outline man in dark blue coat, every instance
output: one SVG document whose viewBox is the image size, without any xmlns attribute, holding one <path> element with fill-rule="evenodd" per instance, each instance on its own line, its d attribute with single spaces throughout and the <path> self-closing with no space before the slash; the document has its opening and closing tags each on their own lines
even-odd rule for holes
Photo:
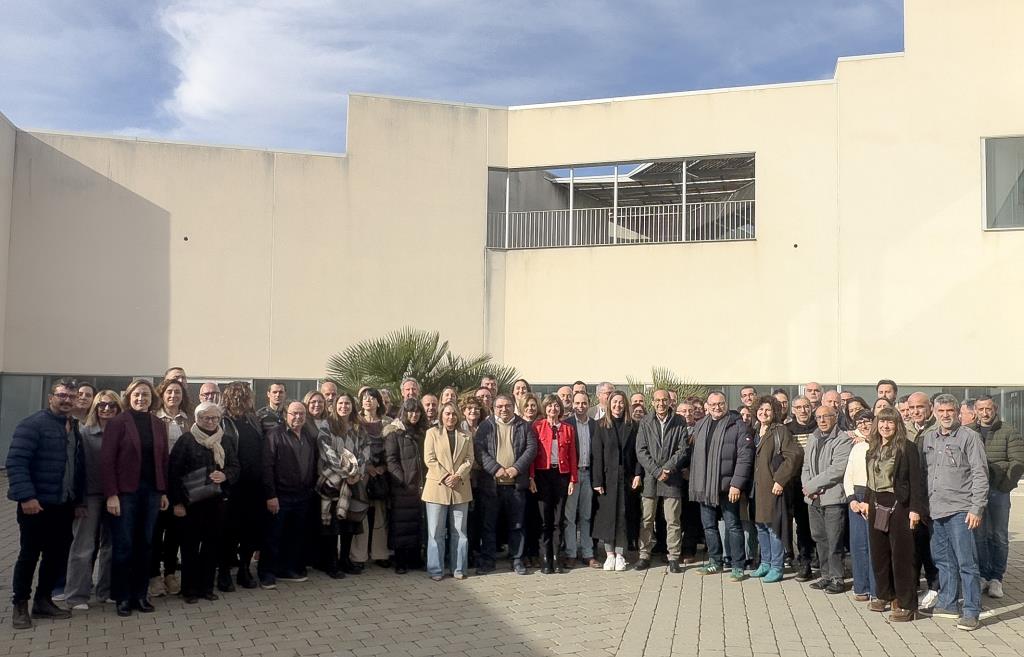
<svg viewBox="0 0 1024 657">
<path fill-rule="evenodd" d="M 754 448 L 750 427 L 740 419 L 739 413 L 728 412 L 725 395 L 720 392 L 712 392 L 707 399 L 708 415 L 693 428 L 694 439 L 690 467 L 689 495 L 691 500 L 699 502 L 708 552 L 708 563 L 700 572 L 705 575 L 720 574 L 723 566 L 723 548 L 718 530 L 717 513 L 720 508 L 725 525 L 728 542 L 728 552 L 733 565 L 731 577 L 735 582 L 745 579 L 744 566 L 746 557 L 739 507 L 741 495 L 749 491 L 753 480 Z"/>
<path fill-rule="evenodd" d="M 84 464 L 81 438 L 76 420 L 70 415 L 77 395 L 77 384 L 62 378 L 53 384 L 48 399 L 48 407 L 22 420 L 15 429 L 6 462 L 9 483 L 8 498 L 18 503 L 17 518 L 20 530 L 20 551 L 15 565 L 12 584 L 13 629 L 25 629 L 32 626 L 28 608 L 36 567 L 39 562 L 39 575 L 31 616 L 60 619 L 70 618 L 70 611 L 55 606 L 51 597 L 54 587 L 66 567 L 72 536 L 72 525 L 78 501 L 82 499 L 84 480 Z"/>
</svg>

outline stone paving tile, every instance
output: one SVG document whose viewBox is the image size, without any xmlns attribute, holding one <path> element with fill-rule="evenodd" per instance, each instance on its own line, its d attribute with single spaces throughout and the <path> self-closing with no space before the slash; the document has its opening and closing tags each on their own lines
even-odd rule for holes
<svg viewBox="0 0 1024 657">
<path fill-rule="evenodd" d="M 366 574 L 337 581 L 314 573 L 306 584 L 281 583 L 276 591 L 240 590 L 212 603 L 186 606 L 180 598 L 158 598 L 156 613 L 119 619 L 109 605 L 99 604 L 65 622 L 38 621 L 32 630 L 14 632 L 10 627 L 9 578 L 19 543 L 13 503 L 0 504 L 0 561 L 5 598 L 0 604 L 0 656 L 151 657 L 300 657 L 305 655 L 427 657 L 436 655 L 473 657 L 571 655 L 722 657 L 919 657 L 925 653 L 945 657 L 1020 657 L 1024 641 L 1024 498 L 1015 497 L 1011 523 L 1011 552 L 1004 600 L 985 599 L 986 614 L 981 628 L 972 634 L 956 630 L 952 621 L 921 620 L 896 626 L 848 596 L 829 596 L 789 579 L 768 587 L 753 579 L 736 584 L 721 576 L 701 577 L 692 566 L 681 576 L 670 576 L 659 561 L 646 572 L 611 573 L 579 568 L 563 576 L 516 576 L 506 571 L 483 577 L 433 583 L 422 573 L 399 576 L 372 566 Z M 6 477 L 0 474 L 0 492 L 6 493 Z"/>
</svg>

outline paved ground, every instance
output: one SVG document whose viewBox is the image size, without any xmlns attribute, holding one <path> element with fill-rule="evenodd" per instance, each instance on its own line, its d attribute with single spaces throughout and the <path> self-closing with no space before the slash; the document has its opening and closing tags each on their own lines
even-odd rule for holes
<svg viewBox="0 0 1024 657">
<path fill-rule="evenodd" d="M 1016 497 L 1011 524 L 1011 552 L 1005 599 L 985 599 L 988 617 L 977 632 L 956 631 L 952 621 L 930 619 L 894 626 L 847 595 L 830 596 L 789 579 L 774 586 L 751 580 L 736 585 L 721 577 L 701 578 L 692 567 L 681 576 L 667 576 L 664 566 L 641 572 L 611 573 L 582 569 L 560 576 L 498 574 L 432 583 L 423 572 L 401 576 L 376 568 L 361 576 L 334 581 L 316 572 L 304 585 L 281 583 L 276 591 L 255 590 L 226 594 L 219 601 L 187 606 L 178 598 L 156 600 L 157 613 L 118 618 L 108 604 L 75 614 L 71 621 L 37 621 L 34 629 L 14 632 L 10 627 L 9 576 L 17 551 L 18 536 L 13 503 L 0 503 L 0 567 L 3 571 L 0 655 L 185 657 L 189 656 L 298 655 L 467 655 L 696 655 L 711 657 L 805 657 L 845 656 L 896 657 L 1019 656 L 1024 649 L 1024 497 Z M 6 478 L 0 475 L 0 491 L 6 494 Z"/>
</svg>

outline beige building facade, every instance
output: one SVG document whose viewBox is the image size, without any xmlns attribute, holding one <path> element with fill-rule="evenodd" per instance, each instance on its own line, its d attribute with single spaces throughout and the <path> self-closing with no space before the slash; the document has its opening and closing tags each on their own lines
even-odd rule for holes
<svg viewBox="0 0 1024 657">
<path fill-rule="evenodd" d="M 162 372 L 169 365 L 183 365 L 193 377 L 316 380 L 329 355 L 354 342 L 407 325 L 441 331 L 457 352 L 490 352 L 539 384 L 641 377 L 654 365 L 664 365 L 690 380 L 719 384 L 795 385 L 808 380 L 862 387 L 884 376 L 917 386 L 996 390 L 1017 400 L 1024 377 L 1024 352 L 1015 348 L 1024 314 L 1017 291 L 1024 281 L 1024 226 L 1016 224 L 1015 204 L 1024 204 L 1017 141 L 1024 132 L 1024 88 L 1015 64 L 1024 53 L 1018 26 L 1024 23 L 1024 3 L 1007 0 L 905 0 L 905 52 L 841 59 L 832 80 L 509 108 L 350 95 L 346 154 L 296 153 L 24 130 L 0 120 L 0 431 L 38 400 L 46 376 L 64 373 L 113 378 Z M 679 169 L 680 202 L 658 206 L 683 221 L 679 230 L 657 228 L 667 215 L 617 200 L 633 188 L 655 199 L 654 186 L 626 185 L 629 170 Z M 718 201 L 699 201 L 690 168 L 727 161 L 748 163 L 753 173 Z M 513 210 L 533 211 L 560 236 L 545 248 L 517 248 L 510 240 Z M 514 178 L 544 189 L 511 208 L 502 189 Z M 750 215 L 726 231 L 722 203 L 743 203 Z M 580 238 L 584 211 L 595 217 L 601 239 Z M 709 240 L 698 236 L 695 222 L 719 227 Z"/>
</svg>

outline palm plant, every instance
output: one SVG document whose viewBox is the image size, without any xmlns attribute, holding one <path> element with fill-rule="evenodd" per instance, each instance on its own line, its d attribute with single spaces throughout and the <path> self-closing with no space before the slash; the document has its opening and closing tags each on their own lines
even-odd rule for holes
<svg viewBox="0 0 1024 657">
<path fill-rule="evenodd" d="M 655 390 L 662 389 L 671 391 L 676 393 L 678 399 L 694 396 L 704 398 L 711 391 L 708 386 L 683 379 L 679 377 L 669 368 L 660 366 L 652 366 L 651 371 L 650 384 L 634 377 L 627 377 L 627 386 L 629 394 L 642 393 L 649 403 L 651 393 Z"/>
<path fill-rule="evenodd" d="M 454 386 L 461 391 L 475 389 L 484 375 L 495 376 L 500 388 L 506 389 L 518 375 L 517 370 L 494 362 L 489 354 L 465 357 L 451 353 L 448 341 L 442 341 L 439 332 L 405 327 L 379 337 L 359 342 L 328 358 L 326 369 L 327 377 L 337 383 L 341 388 L 353 394 L 363 385 L 389 390 L 397 400 L 401 382 L 406 376 L 419 380 L 422 391 L 439 392 L 446 386 Z"/>
</svg>

